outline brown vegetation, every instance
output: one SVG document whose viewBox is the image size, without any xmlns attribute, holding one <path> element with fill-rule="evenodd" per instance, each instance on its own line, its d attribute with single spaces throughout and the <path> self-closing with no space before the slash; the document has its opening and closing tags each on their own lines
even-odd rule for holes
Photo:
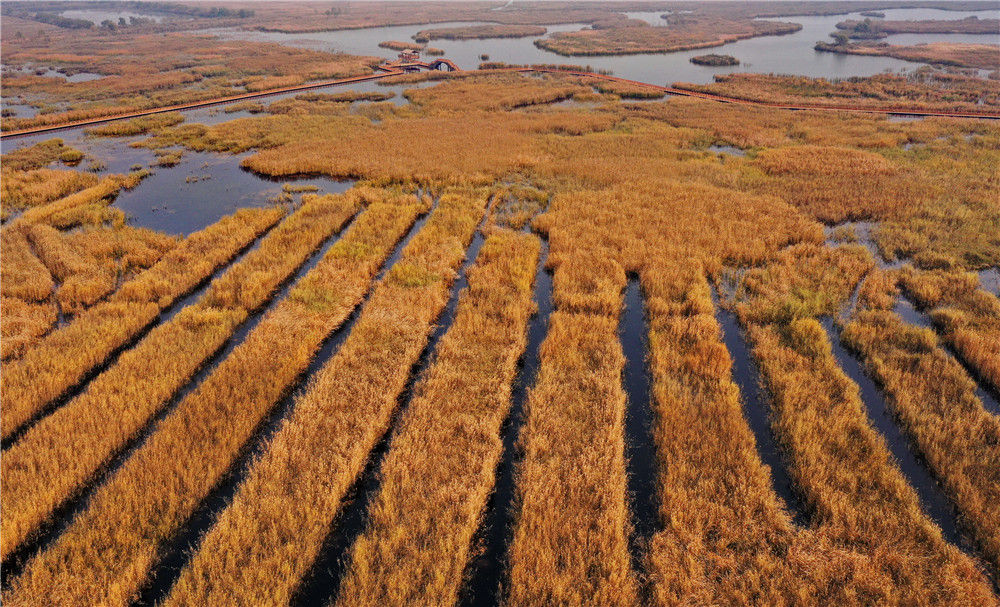
<svg viewBox="0 0 1000 607">
<path fill-rule="evenodd" d="M 525 454 L 518 472 L 518 500 L 516 524 L 510 549 L 509 602 L 516 605 L 560 604 L 565 605 L 635 605 L 639 586 L 632 570 L 628 548 L 629 514 L 627 506 L 623 427 L 626 398 L 620 381 L 625 360 L 617 338 L 617 309 L 625 277 L 619 265 L 600 280 L 609 281 L 602 290 L 614 305 L 611 315 L 587 313 L 588 306 L 561 305 L 550 317 L 549 332 L 541 347 L 541 365 L 527 404 L 528 415 L 519 440 Z"/>
<path fill-rule="evenodd" d="M 788 34 L 802 29 L 800 24 L 768 21 L 742 20 L 738 21 L 724 18 L 696 18 L 681 16 L 668 19 L 669 27 L 637 26 L 611 27 L 573 32 L 558 32 L 535 42 L 536 46 L 562 55 L 572 56 L 585 55 L 617 55 L 647 53 L 663 53 L 719 46 L 738 40 L 760 36 Z"/>
<path fill-rule="evenodd" d="M 407 50 L 420 51 L 424 48 L 424 44 L 420 43 L 407 42 L 403 41 L 396 41 L 383 41 L 378 44 L 379 47 L 392 50 L 403 51 Z"/>
<path fill-rule="evenodd" d="M 837 29 L 851 32 L 878 33 L 884 35 L 904 33 L 973 34 L 1000 34 L 1000 19 L 981 19 L 975 16 L 962 19 L 952 20 L 882 20 L 846 20 L 836 24 Z"/>
<path fill-rule="evenodd" d="M 426 342 L 434 320 L 446 304 L 451 283 L 486 202 L 481 195 L 446 192 L 425 224 L 404 249 L 401 256 L 373 291 L 351 332 L 335 355 L 317 373 L 306 392 L 298 397 L 291 414 L 252 467 L 229 508 L 222 514 L 177 584 L 167 603 L 260 601 L 261 582 L 267 581 L 268 602 L 285 603 L 314 558 L 346 491 L 363 466 L 371 449 L 387 428 L 410 371 Z M 272 575 L 276 565 L 286 572 L 279 580 Z M 229 437 L 231 430 L 223 425 L 216 430 Z M 294 544 L 285 541 L 291 532 L 297 539 Z"/>
<path fill-rule="evenodd" d="M 1000 494 L 1000 419 L 986 411 L 975 395 L 975 385 L 959 364 L 939 347 L 933 331 L 905 324 L 892 310 L 897 296 L 896 279 L 890 275 L 882 279 L 868 279 L 862 290 L 858 311 L 844 329 L 843 338 L 846 344 L 863 356 L 870 371 L 884 387 L 889 397 L 889 404 L 915 442 L 929 466 L 953 500 L 985 556 L 995 568 L 1000 564 Z"/>
<path fill-rule="evenodd" d="M 482 25 L 478 26 L 464 26 L 421 30 L 413 36 L 414 40 L 421 42 L 426 42 L 439 39 L 450 40 L 484 39 L 493 38 L 513 38 L 543 36 L 547 31 L 545 27 L 525 25 Z"/>
<path fill-rule="evenodd" d="M 532 311 L 531 289 L 539 248 L 538 238 L 501 229 L 488 236 L 474 266 L 468 270 L 468 287 L 459 301 L 454 321 L 436 348 L 434 363 L 416 387 L 380 469 L 380 493 L 371 507 L 366 530 L 351 549 L 352 560 L 336 602 L 341 605 L 455 605 L 465 568 L 473 547 L 473 540 L 492 489 L 503 446 L 500 438 L 501 426 L 510 409 L 510 390 L 525 343 L 525 328 Z"/>
<path fill-rule="evenodd" d="M 988 602 L 992 595 L 988 584 L 974 562 L 943 540 L 939 529 L 922 511 L 916 495 L 895 463 L 882 437 L 872 428 L 855 384 L 844 375 L 832 354 L 827 335 L 816 317 L 837 315 L 858 282 L 874 265 L 866 249 L 853 244 L 832 248 L 797 245 L 783 251 L 775 261 L 762 268 L 747 270 L 740 283 L 738 311 L 754 347 L 772 403 L 772 427 L 787 453 L 791 474 L 804 500 L 813 526 L 838 548 L 871 556 L 870 568 L 896 580 L 895 601 L 906 603 L 928 598 L 945 605 L 976 596 L 975 602 Z"/>
<path fill-rule="evenodd" d="M 885 43 L 867 44 L 830 44 L 821 42 L 816 44 L 816 50 L 846 54 L 880 56 L 887 56 L 907 61 L 993 70 L 1000 69 L 1000 45 L 946 42 L 937 42 L 914 45 L 893 45 Z"/>
<path fill-rule="evenodd" d="M 30 94 L 33 98 L 53 104 L 54 110 L 29 118 L 12 118 L 4 120 L 3 130 L 15 130 L 33 126 L 61 123 L 231 95 L 243 92 L 368 73 L 377 59 L 313 51 L 275 44 L 248 42 L 229 42 L 203 35 L 130 33 L 111 35 L 97 31 L 53 32 L 45 37 L 11 39 L 3 35 L 4 65 L 49 64 L 62 68 L 105 75 L 100 79 L 78 82 L 33 75 L 4 76 L 5 95 Z M 119 127 L 110 125 L 106 129 L 113 131 Z"/>
<path fill-rule="evenodd" d="M 836 81 L 803 77 L 754 74 L 734 74 L 716 75 L 714 84 L 673 83 L 674 88 L 709 93 L 755 101 L 822 106 L 840 106 L 865 107 L 904 110 L 933 110 L 976 111 L 988 107 L 1000 107 L 1000 83 L 972 77 L 935 71 L 923 71 L 907 76 L 881 74 L 867 78 Z"/>
<path fill-rule="evenodd" d="M 346 223 L 357 210 L 357 201 L 328 197 L 312 197 L 261 241 L 260 246 L 216 279 L 198 301 L 155 329 L 88 385 L 87 390 L 30 429 L 2 458 L 3 475 L 13 494 L 5 502 L 2 555 L 6 556 L 36 529 L 61 503 L 70 497 L 126 443 L 135 436 L 168 398 L 184 385 L 248 315 L 263 304 L 281 282 L 294 271 L 319 244 Z M 103 421 L 105 415 L 112 415 L 117 422 L 111 430 Z M 170 364 L 161 359 L 167 352 Z"/>
<path fill-rule="evenodd" d="M 215 224 L 191 235 L 148 270 L 122 285 L 108 302 L 100 304 L 81 314 L 70 324 L 51 333 L 19 361 L 6 365 L 0 381 L 4 415 L 0 419 L 4 438 L 76 383 L 155 319 L 158 313 L 205 279 L 285 214 L 279 209 L 246 209 L 224 218 Z M 3 268 L 11 267 L 5 261 Z"/>
<path fill-rule="evenodd" d="M 902 286 L 915 298 L 919 305 L 928 310 L 936 326 L 940 328 L 947 343 L 992 386 L 995 391 L 1000 392 L 1000 300 L 986 291 L 980 289 L 976 275 L 950 269 L 919 271 L 908 266 L 901 274 Z"/>
</svg>

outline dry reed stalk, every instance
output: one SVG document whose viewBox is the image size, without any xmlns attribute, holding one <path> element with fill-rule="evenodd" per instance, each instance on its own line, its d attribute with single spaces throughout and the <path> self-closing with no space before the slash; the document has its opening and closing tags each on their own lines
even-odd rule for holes
<svg viewBox="0 0 1000 607">
<path fill-rule="evenodd" d="M 97 184 L 99 178 L 91 173 L 43 168 L 26 171 L 13 171 L 4 167 L 0 189 L 2 193 L 2 206 L 5 211 L 43 205 Z"/>
<path fill-rule="evenodd" d="M 116 274 L 84 257 L 68 243 L 62 233 L 48 225 L 36 224 L 30 227 L 28 234 L 40 258 L 60 283 L 56 296 L 64 312 L 76 314 L 105 296 L 116 287 Z"/>
<path fill-rule="evenodd" d="M 27 237 L 26 230 L 20 229 L 0 230 L 0 291 L 5 298 L 15 298 L 30 302 L 40 302 L 49 298 L 54 287 L 54 282 L 48 270 L 35 254 Z"/>
<path fill-rule="evenodd" d="M 185 520 L 228 468 L 261 419 L 305 368 L 326 335 L 343 321 L 362 298 L 383 259 L 425 206 L 410 197 L 402 197 L 397 204 L 373 204 L 366 219 L 353 227 L 263 320 L 231 354 L 159 424 L 155 432 L 93 496 L 88 507 L 52 546 L 29 563 L 4 600 L 33 605 L 43 600 L 38 588 L 58 588 L 61 604 L 125 604 L 137 591 L 156 562 L 158 548 Z M 204 299 L 206 304 L 241 299 L 239 285 L 231 280 L 219 280 L 215 294 Z M 283 249 L 263 249 L 259 259 L 282 257 Z M 343 197 L 353 205 L 363 197 L 351 193 Z M 296 231 L 289 231 L 283 245 L 296 238 Z"/>
<path fill-rule="evenodd" d="M 411 370 L 426 344 L 434 321 L 446 305 L 451 284 L 485 206 L 483 194 L 446 192 L 420 232 L 408 243 L 400 258 L 373 292 L 351 332 L 338 351 L 313 378 L 306 393 L 296 399 L 294 409 L 249 472 L 229 508 L 223 511 L 169 597 L 167 604 L 264 602 L 285 605 L 318 551 L 349 487 L 362 469 L 372 448 L 387 429 Z M 284 572 L 279 580 L 273 575 L 276 568 Z"/>
<path fill-rule="evenodd" d="M 285 214 L 280 208 L 241 210 L 192 235 L 162 258 L 158 263 L 121 287 L 107 302 L 97 305 L 76 317 L 72 323 L 51 333 L 16 363 L 6 365 L 0 380 L 3 415 L 0 420 L 4 439 L 77 382 L 156 318 L 157 314 L 209 276 L 216 269 L 231 259 L 257 236 L 278 221 Z"/>
<path fill-rule="evenodd" d="M 6 231 L 18 227 L 47 221 L 56 215 L 76 208 L 82 207 L 108 199 L 119 192 L 124 187 L 133 187 L 138 182 L 129 177 L 124 177 L 117 175 L 112 175 L 102 179 L 97 184 L 44 205 L 30 208 L 2 228 Z"/>
<path fill-rule="evenodd" d="M 498 229 L 486 239 L 475 266 L 468 270 L 468 288 L 460 299 L 453 324 L 438 344 L 433 365 L 415 389 L 380 470 L 381 488 L 370 510 L 367 528 L 351 550 L 351 563 L 337 598 L 337 605 L 455 605 L 475 534 L 495 480 L 495 472 L 504 448 L 499 431 L 510 410 L 510 391 L 526 341 L 526 327 L 533 308 L 531 288 L 540 247 L 536 237 Z"/>
<path fill-rule="evenodd" d="M 57 309 L 52 303 L 32 303 L 13 297 L 1 297 L 0 302 L 0 347 L 3 353 L 0 357 L 4 362 L 21 357 L 27 349 L 37 343 L 38 339 L 52 328 L 57 323 Z"/>
</svg>

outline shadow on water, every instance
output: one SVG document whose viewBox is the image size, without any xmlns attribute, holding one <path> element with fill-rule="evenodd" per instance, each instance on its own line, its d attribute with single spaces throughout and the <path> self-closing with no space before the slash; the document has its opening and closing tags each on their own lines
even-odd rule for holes
<svg viewBox="0 0 1000 607">
<path fill-rule="evenodd" d="M 191 392 L 199 386 L 237 346 L 241 344 L 267 313 L 285 297 L 295 282 L 309 271 L 339 238 L 346 229 L 337 234 L 333 235 L 312 253 L 305 263 L 283 281 L 275 293 L 265 304 L 249 315 L 222 346 L 206 360 L 190 380 L 159 408 L 139 432 L 120 449 L 112 455 L 108 463 L 101 469 L 69 500 L 59 506 L 33 539 L 26 543 L 2 564 L 2 583 L 4 587 L 23 569 L 28 557 L 44 549 L 61 534 L 77 515 L 85 509 L 94 493 L 114 474 L 121 468 L 132 454 L 138 451 L 164 418 Z M 197 299 L 194 292 L 171 308 L 170 318 L 185 305 Z M 103 366 L 104 370 L 113 365 L 113 361 Z M 141 337 L 134 340 L 137 344 Z"/>
<path fill-rule="evenodd" d="M 264 451 L 284 420 L 291 414 L 295 402 L 306 390 L 310 379 L 333 357 L 350 333 L 371 293 L 371 288 L 361 303 L 354 308 L 346 320 L 326 337 L 304 371 L 284 392 L 277 404 L 258 425 L 229 468 L 210 492 L 199 504 L 189 519 L 160 549 L 160 557 L 140 593 L 135 605 L 155 605 L 166 597 L 196 550 L 204 534 L 208 532 L 222 510 L 230 504 L 238 489 L 249 472 L 253 463 Z M 398 242 L 374 279 L 373 284 L 381 279 L 389 268 L 400 258 L 404 248 L 426 223 L 427 213 L 416 220 L 403 239 Z M 310 270 L 322 259 L 328 247 L 311 259 Z M 340 232 L 346 234 L 350 225 Z"/>
<path fill-rule="evenodd" d="M 940 339 L 940 345 L 944 352 L 954 359 L 961 365 L 975 385 L 975 395 L 981 402 L 986 410 L 995 415 L 1000 415 L 1000 400 L 997 393 L 979 371 L 975 368 L 949 344 Z M 917 307 L 913 301 L 905 294 L 901 294 L 893 309 L 906 323 L 916 327 L 937 330 L 930 315 Z"/>
<path fill-rule="evenodd" d="M 630 276 L 625 292 L 624 308 L 619 325 L 618 333 L 626 360 L 623 377 L 623 386 L 627 394 L 628 402 L 625 418 L 627 471 L 632 525 L 630 541 L 633 567 L 638 573 L 642 571 L 642 560 L 648 541 L 659 526 L 657 492 L 657 458 L 653 434 L 654 418 L 650 402 L 651 394 L 651 376 L 647 362 L 648 344 L 647 325 L 640 282 L 637 276 Z"/>
<path fill-rule="evenodd" d="M 795 524 L 804 526 L 807 517 L 801 500 L 796 492 L 780 447 L 776 439 L 769 419 L 770 407 L 766 393 L 763 387 L 759 369 L 739 324 L 736 314 L 720 305 L 717 293 L 713 289 L 712 297 L 716 318 L 722 329 L 724 343 L 732 359 L 732 377 L 739 389 L 745 418 L 753 433 L 759 457 L 770 468 L 772 484 L 777 495 L 783 499 Z"/>
<path fill-rule="evenodd" d="M 4 451 L 17 442 L 30 428 L 84 391 L 92 380 L 116 363 L 122 353 L 132 348 L 148 335 L 153 329 L 174 317 L 180 310 L 198 300 L 205 292 L 212 282 L 249 253 L 257 248 L 262 240 L 275 226 L 272 225 L 225 263 L 221 264 L 214 272 L 201 281 L 191 290 L 178 298 L 145 326 L 139 329 L 133 337 L 110 353 L 104 360 L 82 376 L 80 380 L 44 407 L 10 435 L 1 445 Z"/>
<path fill-rule="evenodd" d="M 497 470 L 494 490 L 484 512 L 483 521 L 474 541 L 481 549 L 468 563 L 464 574 L 465 583 L 460 591 L 459 604 L 463 607 L 473 607 L 485 605 L 499 605 L 502 601 L 502 588 L 506 574 L 506 556 L 511 538 L 515 509 L 515 475 L 518 462 L 516 444 L 523 423 L 529 388 L 534 384 L 540 361 L 540 346 L 548 330 L 549 318 L 553 310 L 552 297 L 552 275 L 545 267 L 548 255 L 548 240 L 541 239 L 542 247 L 537 266 L 533 294 L 536 311 L 528 323 L 526 348 L 519 362 L 520 367 L 512 387 L 511 398 L 511 410 L 501 430 L 503 450 Z"/>
<path fill-rule="evenodd" d="M 865 372 L 862 364 L 854 353 L 850 351 L 841 343 L 838 330 L 833 319 L 828 317 L 820 319 L 832 346 L 832 352 L 842 371 L 858 386 L 861 399 L 871 423 L 882 436 L 897 465 L 909 484 L 916 492 L 924 513 L 937 524 L 946 540 L 964 550 L 969 550 L 969 543 L 960 530 L 955 509 L 919 454 L 917 449 L 902 429 L 887 403 L 885 396 L 875 383 Z"/>
<path fill-rule="evenodd" d="M 437 344 L 453 322 L 460 294 L 467 284 L 467 269 L 474 262 L 484 242 L 482 234 L 478 228 L 470 244 L 446 305 L 417 361 L 412 365 L 407 383 L 400 395 L 388 429 L 373 449 L 363 470 L 349 490 L 314 562 L 304 576 L 289 604 L 297 606 L 322 606 L 330 604 L 336 597 L 345 574 L 350 564 L 350 549 L 366 526 L 368 511 L 378 492 L 382 462 L 391 445 L 391 439 L 412 397 L 415 383 L 425 374 L 432 363 Z"/>
</svg>

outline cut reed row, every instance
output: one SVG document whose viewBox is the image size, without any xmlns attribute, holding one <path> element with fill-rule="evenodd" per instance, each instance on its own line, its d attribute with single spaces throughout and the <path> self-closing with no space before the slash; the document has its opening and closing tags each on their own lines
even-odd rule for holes
<svg viewBox="0 0 1000 607">
<path fill-rule="evenodd" d="M 7 488 L 12 491 L 5 498 L 5 515 L 0 527 L 3 538 L 0 553 L 4 558 L 33 533 L 59 505 L 72 496 L 147 424 L 152 415 L 218 350 L 250 313 L 263 305 L 281 282 L 303 263 L 311 252 L 352 217 L 359 207 L 356 197 L 312 197 L 261 241 L 260 246 L 218 278 L 198 301 L 152 331 L 134 347 L 122 354 L 116 363 L 89 384 L 86 391 L 30 429 L 7 453 L 0 464 Z M 115 424 L 109 427 L 104 420 L 115 419 Z"/>
<path fill-rule="evenodd" d="M 30 302 L 40 302 L 49 298 L 55 285 L 48 270 L 35 254 L 27 237 L 26 231 L 22 229 L 5 229 L 0 232 L 0 291 L 5 298 L 15 298 Z"/>
<path fill-rule="evenodd" d="M 475 192 L 446 192 L 420 232 L 406 245 L 401 257 L 374 291 L 346 340 L 310 383 L 308 391 L 297 399 L 292 413 L 256 462 L 228 508 L 223 512 L 178 581 L 166 604 L 265 602 L 285 605 L 315 558 L 346 493 L 362 469 L 371 450 L 386 431 L 411 371 L 426 344 L 434 321 L 447 303 L 451 283 L 485 206 L 485 196 Z M 276 568 L 284 573 L 276 579 Z"/>
<path fill-rule="evenodd" d="M 885 574 L 890 602 L 931 601 L 938 604 L 952 604 L 970 596 L 987 602 L 992 594 L 988 583 L 971 560 L 943 539 L 940 529 L 923 513 L 915 491 L 910 487 L 879 433 L 871 425 L 857 387 L 837 365 L 826 332 L 815 317 L 835 314 L 849 298 L 852 288 L 874 266 L 869 254 L 859 247 L 824 248 L 802 244 L 783 251 L 774 263 L 744 274 L 739 311 L 772 401 L 772 426 L 787 455 L 790 472 L 803 499 L 814 527 L 836 547 L 871 556 L 871 566 Z M 775 302 L 786 302 L 786 306 L 776 307 Z"/>
<path fill-rule="evenodd" d="M 651 538 L 645 563 L 655 604 L 667 606 L 686 603 L 729 605 L 756 604 L 789 605 L 810 597 L 804 604 L 850 604 L 857 595 L 882 598 L 879 587 L 885 580 L 872 573 L 865 557 L 840 551 L 824 543 L 818 534 L 795 529 L 783 504 L 772 488 L 769 468 L 760 461 L 753 434 L 743 416 L 738 389 L 731 379 L 731 362 L 713 312 L 708 284 L 698 261 L 691 260 L 673 265 L 654 265 L 641 274 L 649 318 L 650 367 L 653 378 L 653 405 L 656 416 L 655 438 L 659 459 L 659 513 L 665 527 Z"/>
<path fill-rule="evenodd" d="M 7 365 L 0 379 L 0 401 L 4 413 L 0 420 L 4 439 L 48 404 L 65 392 L 153 321 L 158 313 L 201 282 L 285 215 L 280 208 L 241 210 L 192 235 L 162 258 L 156 265 L 125 284 L 106 302 L 93 307 L 75 318 L 72 323 L 51 333 L 16 363 Z M 38 267 L 47 272 L 39 261 Z"/>
<path fill-rule="evenodd" d="M 381 489 L 369 513 L 368 527 L 352 549 L 350 565 L 336 601 L 340 605 L 455 605 L 478 526 L 495 481 L 495 473 L 504 448 L 499 433 L 511 406 L 510 395 L 518 360 L 526 345 L 526 327 L 533 308 L 531 287 L 540 247 L 537 237 L 499 229 L 486 239 L 475 266 L 468 271 L 468 288 L 459 302 L 454 322 L 437 346 L 434 363 L 415 391 L 380 470 Z"/>
<path fill-rule="evenodd" d="M 621 266 L 611 259 L 580 255 L 568 258 L 555 269 L 553 298 L 558 308 L 550 317 L 548 333 L 540 348 L 540 364 L 536 382 L 527 400 L 527 417 L 518 441 L 524 456 L 517 475 L 517 511 L 509 559 L 509 603 L 515 605 L 636 605 L 639 587 L 632 568 L 628 546 L 629 528 L 624 446 L 625 393 L 621 384 L 625 360 L 616 332 L 626 278 Z"/>
<path fill-rule="evenodd" d="M 994 567 L 1000 566 L 1000 419 L 989 413 L 975 395 L 975 385 L 956 360 L 949 356 L 939 347 L 933 331 L 906 324 L 892 309 L 897 297 L 896 282 L 888 273 L 876 272 L 866 283 L 860 298 L 861 307 L 844 329 L 841 339 L 863 357 L 869 370 L 886 389 L 891 407 L 913 439 L 928 464 L 954 502 L 985 556 Z"/>
<path fill-rule="evenodd" d="M 152 435 L 95 494 L 86 509 L 56 542 L 28 565 L 8 596 L 17 603 L 32 604 L 44 602 L 39 588 L 59 588 L 61 603 L 69 605 L 101 604 L 124 605 L 137 592 L 156 563 L 160 545 L 176 532 L 227 470 L 260 421 L 307 366 L 325 336 L 346 319 L 368 289 L 368 285 L 392 247 L 426 206 L 404 196 L 398 203 L 374 204 L 352 227 L 229 356 L 157 426 Z M 230 294 L 235 295 L 239 287 L 234 281 L 218 281 L 233 288 Z M 269 257 L 283 257 L 284 250 L 268 250 Z M 216 294 L 205 302 L 224 299 Z M 352 204 L 360 197 L 347 195 Z"/>
<path fill-rule="evenodd" d="M 1000 391 L 1000 299 L 980 288 L 976 274 L 951 271 L 934 271 L 920 272 L 907 265 L 900 276 L 904 287 L 918 302 L 921 306 L 929 309 L 934 323 L 941 329 L 945 340 L 984 379 L 991 384 L 994 390 Z"/>
<path fill-rule="evenodd" d="M 74 314 L 91 305 L 111 292 L 116 286 L 116 273 L 111 272 L 109 268 L 99 266 L 91 260 L 84 259 L 77 251 L 73 249 L 59 231 L 47 224 L 37 224 L 30 227 L 28 234 L 40 258 L 60 284 L 55 296 L 64 312 Z"/>
<path fill-rule="evenodd" d="M 29 302 L 13 297 L 1 297 L 0 303 L 0 357 L 4 362 L 22 356 L 25 351 L 36 343 L 40 337 L 50 330 L 57 323 L 57 309 L 52 302 L 38 303 Z"/>
</svg>

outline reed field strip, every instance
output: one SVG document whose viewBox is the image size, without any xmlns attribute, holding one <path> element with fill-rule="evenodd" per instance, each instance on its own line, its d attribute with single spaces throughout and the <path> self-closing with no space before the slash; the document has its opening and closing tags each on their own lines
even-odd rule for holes
<svg viewBox="0 0 1000 607">
<path fill-rule="evenodd" d="M 511 390 L 511 409 L 501 428 L 502 452 L 498 463 L 493 489 L 484 511 L 481 525 L 473 539 L 477 547 L 471 554 L 463 577 L 466 581 L 460 590 L 457 604 L 464 606 L 502 603 L 502 581 L 506 574 L 506 566 L 515 491 L 515 473 L 518 462 L 516 444 L 523 422 L 528 390 L 534 383 L 538 367 L 540 346 L 545 337 L 552 308 L 552 273 L 547 269 L 548 241 L 540 237 L 540 249 L 533 282 L 532 307 L 534 311 L 528 322 L 525 348 Z M 503 212 L 503 197 L 494 204 L 492 218 L 499 216 L 504 225 L 523 228 L 526 233 L 530 233 L 529 226 L 520 214 L 512 216 Z"/>
<path fill-rule="evenodd" d="M 997 493 L 1000 488 L 1000 418 L 988 412 L 975 394 L 976 386 L 958 362 L 939 347 L 936 335 L 929 329 L 907 325 L 892 309 L 898 296 L 897 278 L 882 271 L 883 276 L 867 280 L 859 297 L 859 308 L 844 327 L 842 340 L 865 360 L 866 366 L 887 392 L 892 409 L 955 504 L 984 558 L 995 568 L 1000 563 L 1000 509 Z"/>
<path fill-rule="evenodd" d="M 160 312 L 211 275 L 285 215 L 281 208 L 241 210 L 191 235 L 153 266 L 119 288 L 107 302 L 95 306 L 79 315 L 68 325 L 52 332 L 19 360 L 6 365 L 0 381 L 0 401 L 4 414 L 0 420 L 4 440 L 8 440 L 14 432 L 77 384 L 152 323 Z"/>
<path fill-rule="evenodd" d="M 95 175 L 78 171 L 43 168 L 22 171 L 10 169 L 5 165 L 2 171 L 2 184 L 0 184 L 0 205 L 5 220 L 12 211 L 43 205 L 96 185 L 100 179 Z"/>
<path fill-rule="evenodd" d="M 3 226 L 2 230 L 9 230 L 18 228 L 22 226 L 49 221 L 59 215 L 110 199 L 122 189 L 134 187 L 138 182 L 139 176 L 129 176 L 111 175 L 103 178 L 94 185 L 45 205 L 28 208 L 20 215 Z"/>
<path fill-rule="evenodd" d="M 293 410 L 248 473 L 233 500 L 204 539 L 165 604 L 238 601 L 247 592 L 260 601 L 260 587 L 255 580 L 268 580 L 267 602 L 288 603 L 319 550 L 341 506 L 341 499 L 362 470 L 373 447 L 387 430 L 411 371 L 426 346 L 433 323 L 448 302 L 450 288 L 487 203 L 484 192 L 445 191 L 428 219 L 372 293 L 351 332 L 338 351 L 311 380 L 307 391 L 296 400 Z M 271 574 L 277 565 L 288 574 L 276 581 Z"/>
<path fill-rule="evenodd" d="M 63 503 L 70 498 L 143 428 L 156 411 L 178 391 L 249 315 L 267 301 L 279 284 L 304 262 L 308 255 L 348 221 L 361 206 L 354 197 L 312 197 L 262 240 L 260 246 L 214 281 L 201 299 L 152 331 L 89 384 L 86 390 L 27 431 L 4 455 L 0 467 L 12 494 L 6 502 L 5 517 L 0 524 L 3 540 L 0 557 L 5 558 L 24 541 Z M 117 421 L 113 428 L 108 428 L 105 419 L 110 415 Z M 170 362 L 162 360 L 165 352 L 170 354 Z"/>
<path fill-rule="evenodd" d="M 528 414 L 520 440 L 525 454 L 518 472 L 518 499 L 513 540 L 510 547 L 509 604 L 634 605 L 638 599 L 639 586 L 632 568 L 628 544 L 629 522 L 624 453 L 624 418 L 626 399 L 620 380 L 625 360 L 617 340 L 616 316 L 557 310 L 550 317 L 549 333 L 541 348 L 541 365 L 527 405 Z M 556 271 L 557 293 L 559 267 Z"/>
<path fill-rule="evenodd" d="M 976 275 L 963 272 L 941 270 L 919 271 L 907 266 L 900 275 L 902 284 L 908 294 L 912 295 L 922 307 L 928 310 L 934 323 L 941 331 L 944 339 L 954 350 L 964 363 L 970 366 L 975 376 L 995 394 L 1000 394 L 1000 299 L 981 289 Z"/>
<path fill-rule="evenodd" d="M 30 227 L 28 235 L 41 260 L 59 283 L 56 295 L 60 308 L 64 313 L 75 314 L 108 295 L 115 288 L 117 275 L 98 265 L 92 260 L 86 259 L 70 246 L 59 230 L 45 224 L 36 224 Z"/>
<path fill-rule="evenodd" d="M 379 471 L 380 485 L 364 531 L 351 548 L 351 560 L 336 600 L 338 605 L 455 605 L 475 534 L 494 483 L 495 472 L 502 452 L 500 428 L 510 409 L 510 388 L 526 341 L 525 328 L 532 312 L 531 285 L 539 250 L 538 238 L 501 229 L 489 235 L 468 277 L 468 287 L 459 301 L 455 319 L 435 350 L 434 361 L 424 378 L 416 385 Z"/>
<path fill-rule="evenodd" d="M 386 254 L 427 205 L 410 197 L 368 191 L 315 200 L 343 198 L 352 207 L 373 196 L 369 208 L 315 266 L 213 372 L 159 423 L 150 436 L 92 498 L 88 506 L 53 544 L 27 565 L 9 593 L 15 602 L 38 596 L 34 589 L 55 584 L 64 591 L 67 603 L 89 604 L 97 591 L 105 604 L 124 604 L 141 586 L 158 558 L 158 548 L 175 533 L 227 469 L 262 418 L 306 366 L 325 336 L 344 320 L 363 296 Z M 219 279 L 220 290 L 204 299 L 217 305 L 239 295 L 239 285 L 232 280 Z M 159 516 L 136 516 L 158 503 Z M 80 570 L 58 564 L 68 558 L 79 564 Z M 259 257 L 261 261 L 278 256 L 279 248 Z M 295 241 L 297 232 L 289 229 L 288 237 Z M 135 493 L 137 485 L 150 489 Z"/>
</svg>

